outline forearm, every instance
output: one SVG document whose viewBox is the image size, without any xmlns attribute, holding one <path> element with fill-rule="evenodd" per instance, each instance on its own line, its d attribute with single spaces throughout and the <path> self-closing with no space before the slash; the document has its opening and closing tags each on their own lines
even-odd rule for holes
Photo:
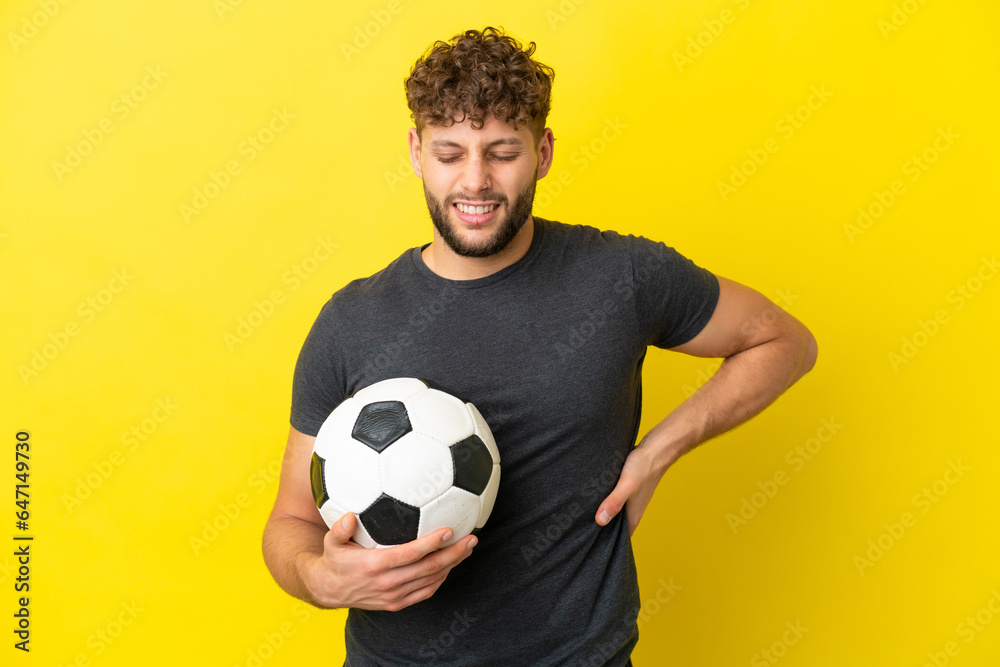
<svg viewBox="0 0 1000 667">
<path fill-rule="evenodd" d="M 786 335 L 744 350 L 725 359 L 717 372 L 698 390 L 676 408 L 644 437 L 639 446 L 651 448 L 655 467 L 662 472 L 681 456 L 698 445 L 743 423 L 760 412 L 811 369 L 815 359 L 815 341 L 804 327 Z"/>
<path fill-rule="evenodd" d="M 304 579 L 304 573 L 309 561 L 322 558 L 324 537 L 326 533 L 324 529 L 308 521 L 289 516 L 271 517 L 265 528 L 263 538 L 263 554 L 265 562 L 274 579 L 282 589 L 292 596 L 317 606 L 323 606 L 318 603 L 310 591 Z"/>
<path fill-rule="evenodd" d="M 752 289 L 719 276 L 720 295 L 711 319 L 693 339 L 670 349 L 699 357 L 726 357 L 718 372 L 646 434 L 626 459 L 618 483 L 597 509 L 595 521 L 603 527 L 628 504 L 629 531 L 635 530 L 663 474 L 678 458 L 698 445 L 739 425 L 760 412 L 813 367 L 817 354 L 817 342 L 803 324 Z"/>
</svg>

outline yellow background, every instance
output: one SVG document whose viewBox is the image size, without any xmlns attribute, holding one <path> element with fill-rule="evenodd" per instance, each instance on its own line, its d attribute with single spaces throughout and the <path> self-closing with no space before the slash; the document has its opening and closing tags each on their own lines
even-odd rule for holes
<svg viewBox="0 0 1000 667">
<path fill-rule="evenodd" d="M 496 3 L 390 2 L 162 2 L 19 0 L 2 3 L 0 62 L 0 261 L 3 358 L 0 493 L 0 607 L 3 664 L 174 665 L 341 664 L 344 612 L 315 612 L 280 592 L 263 566 L 259 544 L 287 431 L 292 368 L 302 340 L 323 302 L 347 280 L 372 273 L 431 234 L 421 186 L 405 162 L 408 118 L 402 83 L 411 64 L 434 40 L 493 23 L 538 46 L 537 58 L 557 70 L 550 124 L 557 138 L 554 169 L 538 186 L 537 215 L 659 238 L 717 273 L 753 286 L 806 322 L 820 342 L 816 370 L 758 419 L 683 458 L 666 476 L 634 540 L 644 604 L 636 665 L 758 665 L 850 665 L 999 665 L 1000 559 L 1000 521 L 997 517 L 998 281 L 989 262 L 998 251 L 1000 8 L 993 0 L 785 0 L 637 3 L 566 0 Z M 31 432 L 31 653 L 14 650 L 14 436 L 20 428 Z M 653 350 L 645 374 L 644 431 L 708 376 L 714 363 Z M 891 203 L 862 230 L 858 207 L 878 212 L 878 198 Z M 736 169 L 746 182 L 722 196 Z M 797 446 L 819 450 L 798 464 Z"/>
</svg>

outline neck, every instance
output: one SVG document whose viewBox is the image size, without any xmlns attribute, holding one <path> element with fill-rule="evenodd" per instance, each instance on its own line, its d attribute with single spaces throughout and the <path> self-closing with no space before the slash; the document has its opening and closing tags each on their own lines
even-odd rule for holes
<svg viewBox="0 0 1000 667">
<path fill-rule="evenodd" d="M 435 228 L 433 242 L 422 251 L 422 258 L 426 266 L 435 274 L 451 280 L 472 280 L 485 277 L 497 272 L 515 263 L 524 257 L 531 245 L 534 229 L 534 218 L 530 215 L 511 243 L 499 253 L 484 258 L 468 257 L 456 254 L 444 241 Z"/>
</svg>

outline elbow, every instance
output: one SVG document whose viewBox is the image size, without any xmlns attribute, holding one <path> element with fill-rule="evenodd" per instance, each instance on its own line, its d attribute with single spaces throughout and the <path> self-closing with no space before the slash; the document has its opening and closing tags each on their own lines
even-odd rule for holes
<svg viewBox="0 0 1000 667">
<path fill-rule="evenodd" d="M 801 362 L 802 366 L 802 375 L 809 372 L 815 365 L 818 354 L 818 345 L 816 340 L 812 333 L 803 325 L 802 330 L 804 341 L 804 348 L 803 357 Z"/>
</svg>

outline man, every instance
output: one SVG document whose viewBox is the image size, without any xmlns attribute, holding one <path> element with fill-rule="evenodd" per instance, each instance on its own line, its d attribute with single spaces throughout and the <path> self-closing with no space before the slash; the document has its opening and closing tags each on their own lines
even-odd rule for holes
<svg viewBox="0 0 1000 667">
<path fill-rule="evenodd" d="M 405 86 L 416 127 L 408 131 L 412 165 L 423 184 L 435 232 L 431 244 L 407 251 L 378 274 L 346 285 L 327 302 L 306 340 L 296 366 L 290 432 L 276 503 L 264 533 L 264 557 L 276 581 L 290 594 L 323 608 L 350 608 L 346 631 L 347 665 L 540 665 L 563 664 L 626 665 L 637 639 L 638 587 L 630 540 L 664 472 L 682 453 L 754 416 L 814 365 L 816 342 L 803 325 L 755 291 L 704 270 L 661 243 L 532 217 L 535 184 L 552 166 L 555 139 L 545 123 L 554 71 L 530 58 L 534 50 L 489 27 L 437 43 L 415 65 Z M 358 519 L 350 513 L 328 531 L 309 493 L 309 457 L 320 424 L 337 404 L 356 390 L 389 377 L 422 377 L 451 389 L 479 407 L 495 434 L 504 469 L 494 511 L 482 532 L 441 549 L 452 533 L 446 528 L 399 547 L 367 551 L 349 540 Z M 635 444 L 639 424 L 641 367 L 648 344 L 702 357 L 727 357 L 714 377 Z"/>
</svg>

